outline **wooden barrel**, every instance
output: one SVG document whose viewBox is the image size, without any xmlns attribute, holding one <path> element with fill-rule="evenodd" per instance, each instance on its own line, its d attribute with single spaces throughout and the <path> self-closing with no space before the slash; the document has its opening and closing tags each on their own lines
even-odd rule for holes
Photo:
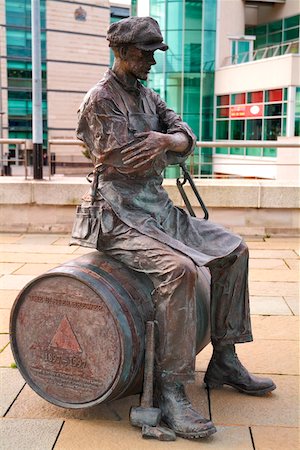
<svg viewBox="0 0 300 450">
<path fill-rule="evenodd" d="M 31 281 L 19 294 L 12 309 L 10 325 L 11 343 L 16 363 L 25 380 L 39 395 L 48 401 L 59 406 L 69 408 L 85 408 L 131 394 L 140 391 L 143 365 L 145 322 L 153 317 L 153 308 L 151 300 L 152 284 L 146 275 L 130 270 L 115 260 L 99 252 L 92 252 L 53 269 Z M 200 268 L 199 273 L 199 282 L 197 288 L 197 351 L 201 350 L 209 341 L 209 319 L 210 277 L 206 268 Z"/>
</svg>

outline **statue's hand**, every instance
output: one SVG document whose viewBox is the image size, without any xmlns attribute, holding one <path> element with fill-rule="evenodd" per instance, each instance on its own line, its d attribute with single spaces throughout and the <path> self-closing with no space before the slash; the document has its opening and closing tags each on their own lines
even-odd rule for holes
<svg viewBox="0 0 300 450">
<path fill-rule="evenodd" d="M 135 136 L 139 141 L 122 150 L 121 153 L 123 155 L 122 160 L 124 165 L 134 168 L 134 169 L 139 168 L 155 159 L 158 156 L 167 150 L 168 150 L 171 145 L 172 135 L 168 134 L 164 134 L 159 132 L 153 131 L 149 131 L 151 132 L 136 133 Z"/>
</svg>

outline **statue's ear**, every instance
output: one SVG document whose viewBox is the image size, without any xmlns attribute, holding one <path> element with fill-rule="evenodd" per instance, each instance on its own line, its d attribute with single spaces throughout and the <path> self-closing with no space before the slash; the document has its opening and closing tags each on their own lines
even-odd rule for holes
<svg viewBox="0 0 300 450">
<path fill-rule="evenodd" d="M 121 46 L 123 47 L 119 47 L 118 51 L 119 53 L 119 57 L 123 60 L 127 60 L 128 58 L 128 53 L 129 47 L 127 46 Z"/>
</svg>

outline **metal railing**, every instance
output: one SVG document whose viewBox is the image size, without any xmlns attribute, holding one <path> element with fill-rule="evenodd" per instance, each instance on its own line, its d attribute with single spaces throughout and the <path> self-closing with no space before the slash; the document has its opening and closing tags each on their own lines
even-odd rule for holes
<svg viewBox="0 0 300 450">
<path fill-rule="evenodd" d="M 245 52 L 230 56 L 226 57 L 224 60 L 223 66 L 234 65 L 242 64 L 247 62 L 256 61 L 263 59 L 290 54 L 299 54 L 299 40 L 266 47 L 256 49 L 252 51 Z"/>
<path fill-rule="evenodd" d="M 266 141 L 251 141 L 247 140 L 231 141 L 198 141 L 195 146 L 200 149 L 207 148 L 215 149 L 218 148 L 260 148 L 258 149 L 273 148 L 277 149 L 282 148 L 300 149 L 300 138 L 298 142 Z M 222 161 L 222 166 L 263 166 L 299 166 L 299 164 L 286 162 L 280 163 L 273 157 L 268 157 L 255 158 L 242 154 L 238 161 L 230 160 L 228 157 L 228 162 Z M 52 146 L 75 146 L 85 148 L 84 143 L 77 139 L 50 139 L 48 142 L 47 156 L 48 164 L 48 179 L 51 180 L 52 176 L 51 164 L 61 165 L 62 170 L 65 161 L 59 161 L 59 155 L 58 153 L 55 162 L 52 161 L 51 155 L 53 155 L 52 150 Z M 25 178 L 27 180 L 30 165 L 28 163 L 29 159 L 28 157 L 29 151 L 32 151 L 32 146 L 28 140 L 20 139 L 0 139 L 0 145 L 5 144 L 13 144 L 19 147 L 19 150 L 24 150 L 23 157 L 10 159 L 9 163 L 18 163 L 24 166 Z M 197 178 L 202 177 L 201 171 L 201 167 L 208 166 L 213 167 L 218 157 L 225 157 L 229 155 L 214 155 L 210 156 L 210 160 L 207 159 L 207 155 L 199 155 L 191 156 L 188 165 L 193 175 Z M 67 166 L 77 168 L 78 163 L 70 161 Z M 84 167 L 80 176 L 86 174 L 88 168 Z M 0 161 L 2 169 L 4 160 L 3 157 Z M 91 162 L 86 161 L 86 166 L 91 166 Z M 238 155 L 230 155 L 231 156 L 240 156 Z M 197 157 L 198 161 L 194 161 Z"/>
</svg>

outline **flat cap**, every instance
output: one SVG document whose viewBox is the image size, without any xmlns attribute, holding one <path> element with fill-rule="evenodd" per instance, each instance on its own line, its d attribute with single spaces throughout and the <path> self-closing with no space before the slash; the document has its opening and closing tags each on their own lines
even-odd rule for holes
<svg viewBox="0 0 300 450">
<path fill-rule="evenodd" d="M 109 47 L 116 47 L 122 45 L 133 45 L 141 50 L 152 51 L 159 49 L 165 52 L 169 47 L 163 42 L 163 38 L 157 21 L 151 17 L 128 17 L 130 18 L 123 19 L 110 25 L 106 38 L 109 42 Z"/>
</svg>

